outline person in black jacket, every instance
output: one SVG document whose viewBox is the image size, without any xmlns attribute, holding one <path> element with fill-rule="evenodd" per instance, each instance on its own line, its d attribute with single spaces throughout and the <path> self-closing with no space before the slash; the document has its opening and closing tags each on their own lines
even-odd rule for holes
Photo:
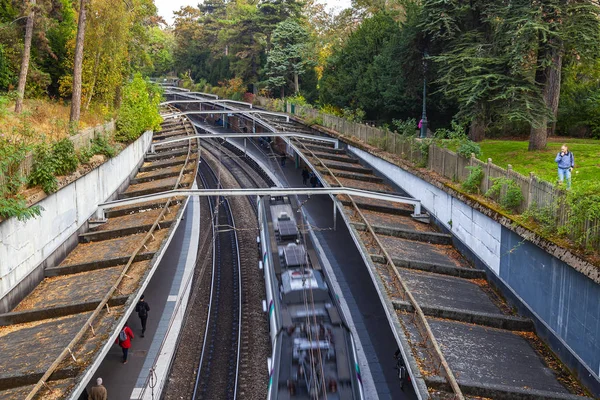
<svg viewBox="0 0 600 400">
<path fill-rule="evenodd" d="M 150 308 L 148 304 L 144 299 L 144 295 L 142 295 L 139 301 L 136 306 L 135 310 L 138 314 L 139 317 L 141 321 L 142 328 L 142 332 L 141 337 L 144 337 L 144 335 L 146 328 L 146 324 L 148 316 L 148 312 Z"/>
<path fill-rule="evenodd" d="M 306 187 L 309 178 L 310 176 L 310 174 L 307 168 L 305 166 L 302 171 L 302 179 L 303 185 L 305 185 Z"/>
</svg>

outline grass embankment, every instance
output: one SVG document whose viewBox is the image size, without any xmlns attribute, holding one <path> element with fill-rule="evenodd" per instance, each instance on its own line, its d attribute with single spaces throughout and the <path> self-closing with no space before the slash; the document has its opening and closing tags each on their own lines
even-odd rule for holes
<svg viewBox="0 0 600 400">
<path fill-rule="evenodd" d="M 557 166 L 554 160 L 562 145 L 566 143 L 574 155 L 576 168 L 573 172 L 572 181 L 574 185 L 578 182 L 600 182 L 600 140 L 565 138 L 554 137 L 549 139 L 546 149 L 541 151 L 528 152 L 528 140 L 486 140 L 480 143 L 482 152 L 478 159 L 485 161 L 491 157 L 493 164 L 506 168 L 508 164 L 512 165 L 513 170 L 527 176 L 532 172 L 538 177 L 553 184 L 557 182 Z"/>
<path fill-rule="evenodd" d="M 22 114 L 14 114 L 14 103 L 7 103 L 0 111 L 0 133 L 15 140 L 34 144 L 44 141 L 56 141 L 69 136 L 72 132 L 69 128 L 70 104 L 57 101 L 37 99 L 25 99 Z M 79 126 L 79 130 L 102 124 L 112 116 L 95 109 L 82 110 Z"/>
</svg>

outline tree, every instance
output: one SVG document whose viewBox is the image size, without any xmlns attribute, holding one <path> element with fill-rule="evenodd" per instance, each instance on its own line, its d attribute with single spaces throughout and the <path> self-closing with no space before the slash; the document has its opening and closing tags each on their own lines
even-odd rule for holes
<svg viewBox="0 0 600 400">
<path fill-rule="evenodd" d="M 600 5 L 588 0 L 545 0 L 538 5 L 534 15 L 539 26 L 538 30 L 535 78 L 536 85 L 541 89 L 544 103 L 550 114 L 543 115 L 537 123 L 532 125 L 529 143 L 529 150 L 540 150 L 546 148 L 547 136 L 555 132 L 559 104 L 563 58 L 566 52 L 577 54 L 584 59 L 596 58 L 600 52 Z"/>
<path fill-rule="evenodd" d="M 379 91 L 377 70 L 374 63 L 389 44 L 391 39 L 399 33 L 400 27 L 390 14 L 383 11 L 365 20 L 356 31 L 352 33 L 343 46 L 338 47 L 330 58 L 324 70 L 322 79 L 320 83 L 321 91 L 321 102 L 341 108 L 350 107 L 354 109 L 360 108 L 365 111 L 369 119 L 379 119 L 383 110 L 384 102 Z"/>
<path fill-rule="evenodd" d="M 530 150 L 545 148 L 549 122 L 555 121 L 559 99 L 562 58 L 565 51 L 595 53 L 599 50 L 598 35 L 599 30 L 598 17 L 599 9 L 586 0 L 506 0 L 490 2 L 482 0 L 448 2 L 443 0 L 425 0 L 423 4 L 426 16 L 423 25 L 431 43 L 441 49 L 432 57 L 440 68 L 441 76 L 439 80 L 445 92 L 456 99 L 460 105 L 459 118 L 471 124 L 472 139 L 482 139 L 485 131 L 492 121 L 525 123 L 531 125 Z"/>
<path fill-rule="evenodd" d="M 305 29 L 298 24 L 295 20 L 288 19 L 278 24 L 273 33 L 272 42 L 272 48 L 268 55 L 265 69 L 268 77 L 267 83 L 269 88 L 279 88 L 282 99 L 285 95 L 285 88 L 290 80 L 293 79 L 294 89 L 295 94 L 299 92 L 299 76 L 305 73 L 308 68 L 314 64 L 309 58 L 309 36 Z"/>
<path fill-rule="evenodd" d="M 26 24 L 25 34 L 24 47 L 17 91 L 17 97 L 15 107 L 15 113 L 20 113 L 22 109 L 23 101 L 28 70 L 29 69 L 31 45 L 33 33 L 33 27 L 35 12 L 35 0 L 29 0 L 29 11 Z"/>
<path fill-rule="evenodd" d="M 88 0 L 80 0 L 79 16 L 76 40 L 73 75 L 72 98 L 71 102 L 70 123 L 75 126 L 78 124 L 80 116 L 81 104 L 82 68 L 83 62 L 83 55 L 85 31 L 86 9 Z"/>
<path fill-rule="evenodd" d="M 258 18 L 257 23 L 260 30 L 266 37 L 266 51 L 269 52 L 271 48 L 272 35 L 274 31 L 280 23 L 288 19 L 293 19 L 298 20 L 301 18 L 303 2 L 295 0 L 263 0 L 259 2 L 258 9 Z"/>
</svg>

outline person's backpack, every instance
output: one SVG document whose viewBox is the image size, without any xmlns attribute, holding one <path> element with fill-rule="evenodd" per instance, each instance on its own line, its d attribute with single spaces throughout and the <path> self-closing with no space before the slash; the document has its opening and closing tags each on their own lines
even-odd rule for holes
<svg viewBox="0 0 600 400">
<path fill-rule="evenodd" d="M 136 312 L 138 313 L 139 317 L 146 317 L 148 313 L 147 312 L 147 308 L 146 304 L 142 302 L 138 302 L 138 303 L 136 306 Z"/>
<path fill-rule="evenodd" d="M 122 342 L 126 341 L 127 339 L 127 335 L 125 331 L 125 329 L 123 329 L 119 334 L 119 341 Z"/>
</svg>

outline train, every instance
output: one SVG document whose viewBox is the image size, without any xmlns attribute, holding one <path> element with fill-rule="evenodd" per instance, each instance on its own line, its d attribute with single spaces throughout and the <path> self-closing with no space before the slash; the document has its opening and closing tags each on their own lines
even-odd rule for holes
<svg viewBox="0 0 600 400">
<path fill-rule="evenodd" d="M 266 290 L 266 309 L 268 313 L 272 354 L 268 361 L 269 375 L 268 400 L 305 399 L 309 400 L 328 399 L 364 399 L 363 390 L 355 343 L 345 319 L 336 294 L 332 289 L 331 281 L 318 256 L 301 214 L 295 205 L 295 199 L 287 196 L 265 196 L 258 199 L 260 231 L 261 267 L 264 275 Z"/>
</svg>

